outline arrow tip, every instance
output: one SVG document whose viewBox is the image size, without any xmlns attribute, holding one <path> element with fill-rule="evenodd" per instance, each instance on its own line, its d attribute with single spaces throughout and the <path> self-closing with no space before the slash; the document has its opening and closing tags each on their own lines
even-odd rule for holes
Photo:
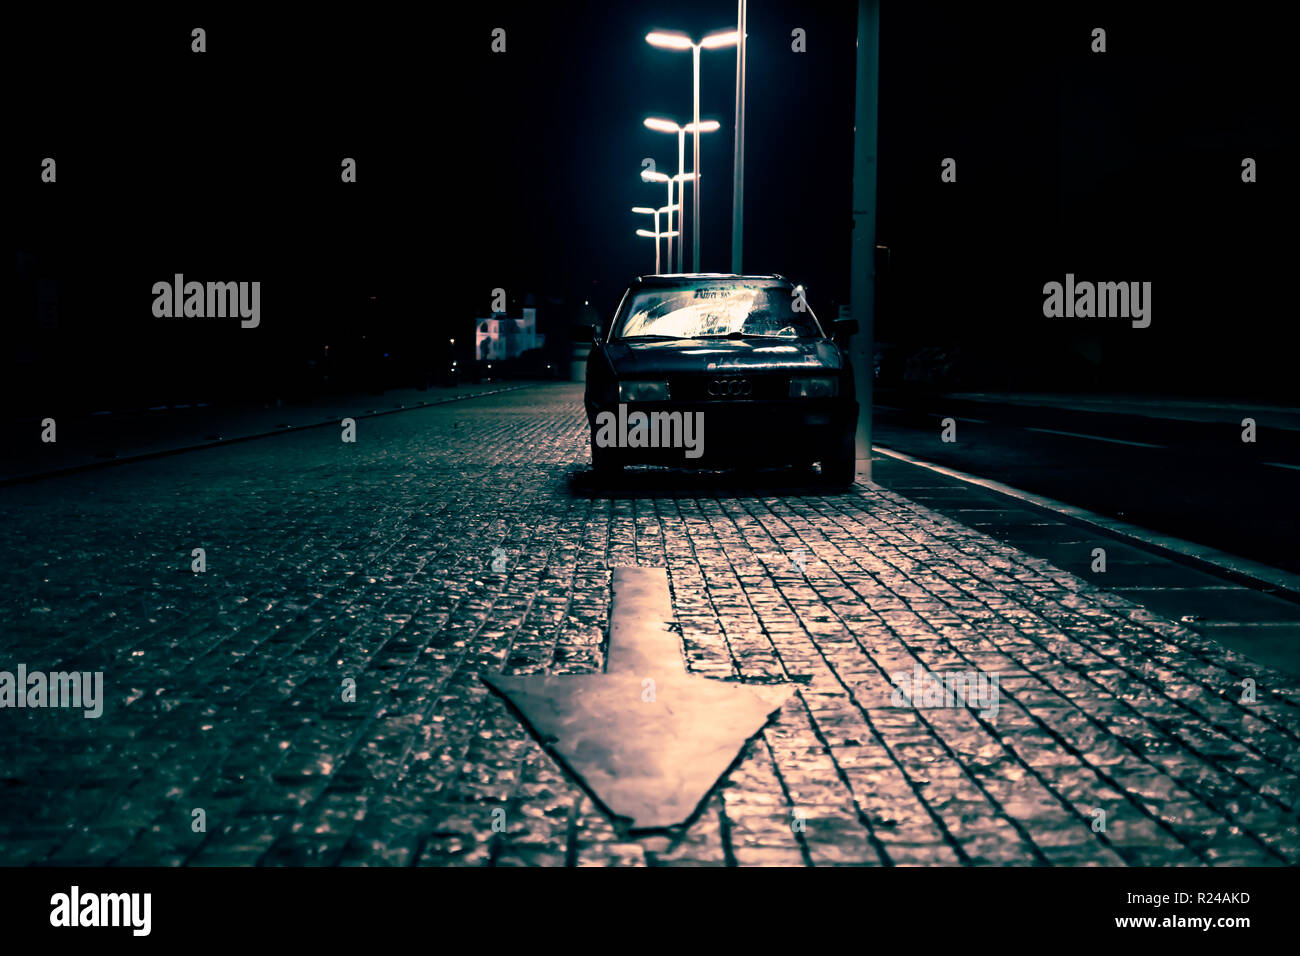
<svg viewBox="0 0 1300 956">
<path fill-rule="evenodd" d="M 720 778 L 730 768 L 745 745 L 794 692 L 788 687 L 755 687 L 675 673 L 656 679 L 632 674 L 593 674 L 561 677 L 537 676 L 520 677 L 484 676 L 483 680 L 512 705 L 531 732 L 600 805 L 613 816 L 625 818 L 631 830 L 666 829 L 692 820 Z"/>
</svg>

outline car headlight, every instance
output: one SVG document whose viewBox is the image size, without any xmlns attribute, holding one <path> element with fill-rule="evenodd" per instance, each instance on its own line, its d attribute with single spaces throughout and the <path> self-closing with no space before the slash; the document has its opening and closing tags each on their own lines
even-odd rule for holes
<svg viewBox="0 0 1300 956">
<path fill-rule="evenodd" d="M 634 401 L 663 401 L 669 399 L 669 386 L 667 381 L 624 381 L 619 383 L 619 400 L 625 402 Z"/>
<path fill-rule="evenodd" d="M 798 397 L 816 398 L 835 397 L 838 392 L 838 380 L 834 377 L 808 377 L 806 378 L 793 378 L 790 383 L 789 395 L 793 398 Z"/>
</svg>

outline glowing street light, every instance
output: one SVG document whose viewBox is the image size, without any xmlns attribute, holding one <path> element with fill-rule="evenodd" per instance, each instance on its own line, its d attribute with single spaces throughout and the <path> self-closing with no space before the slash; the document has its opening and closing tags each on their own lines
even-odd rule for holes
<svg viewBox="0 0 1300 956">
<path fill-rule="evenodd" d="M 676 133 L 678 140 L 678 177 L 686 176 L 684 170 L 684 142 L 686 132 L 696 132 L 696 123 L 690 123 L 683 127 L 670 120 L 652 117 L 644 120 L 644 125 L 651 130 L 668 133 Z M 699 124 L 698 131 L 705 133 L 717 131 L 720 127 L 720 122 L 713 120 L 706 120 Z M 677 272 L 683 272 L 682 254 L 682 244 L 678 243 Z M 677 228 L 681 229 L 681 215 L 679 211 Z M 679 195 L 678 202 L 682 203 L 684 198 Z M 672 266 L 670 248 L 670 268 Z M 668 228 L 672 228 L 671 221 Z"/>
<path fill-rule="evenodd" d="M 702 49 L 715 49 L 736 45 L 740 38 L 738 30 L 729 30 L 708 35 L 697 43 L 684 34 L 663 32 L 651 32 L 645 37 L 648 43 L 659 48 L 680 51 L 691 50 L 693 57 L 693 171 L 700 172 L 700 70 L 700 53 Z M 695 272 L 700 272 L 700 189 L 698 179 L 693 189 L 692 223 L 693 229 L 693 268 Z"/>
<path fill-rule="evenodd" d="M 680 223 L 681 196 L 682 188 L 681 183 L 694 178 L 694 174 L 679 174 L 671 177 L 657 171 L 643 170 L 641 176 L 642 180 L 646 182 L 663 182 L 667 184 L 668 208 L 679 210 L 678 222 Z M 678 201 L 674 203 L 673 182 L 679 183 L 677 191 Z M 670 238 L 668 248 L 670 269 L 672 260 L 672 243 Z M 673 223 L 669 220 L 670 231 Z M 681 254 L 679 242 L 679 259 Z"/>
<path fill-rule="evenodd" d="M 644 229 L 636 229 L 636 235 L 640 237 L 647 237 L 655 239 L 655 274 L 660 274 L 661 271 L 659 239 L 667 237 L 672 237 L 678 234 L 672 231 L 665 233 L 658 232 L 658 219 L 656 215 L 656 230 L 652 231 Z"/>
<path fill-rule="evenodd" d="M 649 207 L 632 207 L 633 213 L 654 215 L 654 233 L 644 230 L 638 230 L 638 235 L 653 235 L 656 239 L 656 275 L 662 272 L 661 268 L 658 239 L 667 237 L 671 249 L 671 237 L 678 234 L 671 230 L 671 212 L 679 207 L 672 205 L 656 209 Z M 660 231 L 659 218 L 660 213 L 668 213 L 670 231 L 665 233 Z M 669 261 L 671 266 L 671 253 Z"/>
</svg>

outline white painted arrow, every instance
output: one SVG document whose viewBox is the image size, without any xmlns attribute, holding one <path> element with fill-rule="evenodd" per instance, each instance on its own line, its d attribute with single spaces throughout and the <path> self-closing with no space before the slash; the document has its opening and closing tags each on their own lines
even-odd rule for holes
<svg viewBox="0 0 1300 956">
<path fill-rule="evenodd" d="M 666 570 L 651 568 L 620 568 L 615 570 L 606 673 L 571 676 L 484 677 L 484 681 L 511 704 L 531 732 L 610 814 L 627 819 L 630 830 L 661 829 L 689 821 L 746 744 L 793 692 L 786 688 L 759 688 L 688 675 L 679 638 L 671 628 L 673 614 Z"/>
</svg>

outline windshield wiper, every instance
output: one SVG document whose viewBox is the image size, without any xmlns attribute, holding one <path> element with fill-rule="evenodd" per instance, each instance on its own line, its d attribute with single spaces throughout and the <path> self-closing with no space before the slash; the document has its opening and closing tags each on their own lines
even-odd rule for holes
<svg viewBox="0 0 1300 956">
<path fill-rule="evenodd" d="M 693 336 L 696 338 L 740 339 L 751 338 L 766 338 L 786 339 L 795 338 L 798 336 L 784 336 L 777 334 L 751 333 L 737 331 L 733 331 L 723 334 L 712 334 Z"/>
<path fill-rule="evenodd" d="M 794 336 L 774 334 L 752 333 L 737 331 L 732 331 L 721 334 L 673 335 L 650 333 L 619 337 L 611 341 L 628 341 L 652 339 L 657 340 L 676 340 L 685 341 L 705 339 L 732 339 L 730 340 L 757 338 L 786 340 L 800 338 L 807 338 L 813 336 Z"/>
</svg>

